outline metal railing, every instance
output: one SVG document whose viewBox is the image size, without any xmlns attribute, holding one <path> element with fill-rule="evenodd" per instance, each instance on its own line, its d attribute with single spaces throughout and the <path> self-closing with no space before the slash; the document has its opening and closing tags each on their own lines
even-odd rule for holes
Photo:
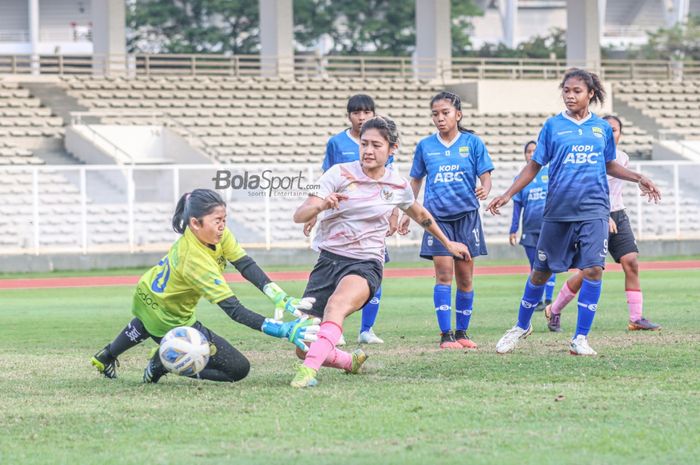
<svg viewBox="0 0 700 465">
<path fill-rule="evenodd" d="M 291 221 L 292 212 L 306 197 L 322 172 L 317 164 L 289 164 L 273 165 L 255 164 L 219 166 L 215 165 L 162 165 L 0 166 L 0 218 L 0 255 L 22 254 L 77 253 L 164 251 L 176 237 L 169 226 L 174 206 L 181 194 L 197 187 L 214 188 L 218 170 L 228 170 L 232 176 L 231 186 L 220 191 L 229 205 L 229 225 L 245 247 L 274 248 L 307 248 L 310 241 L 302 235 L 300 226 Z M 651 176 L 661 188 L 663 196 L 661 205 L 648 204 L 637 194 L 635 184 L 628 183 L 625 192 L 628 213 L 637 238 L 644 240 L 700 239 L 700 163 L 651 161 L 632 163 L 630 168 Z M 484 214 L 483 222 L 487 242 L 506 242 L 511 210 L 506 206 L 501 217 Z M 299 183 L 288 189 L 268 190 L 244 183 L 267 170 L 270 177 L 299 176 Z M 493 175 L 492 197 L 507 188 L 522 164 L 513 162 L 498 162 Z M 412 228 L 412 236 L 391 238 L 389 243 L 392 248 L 418 244 L 421 236 L 420 228 Z M 408 173 L 409 166 L 405 164 L 399 166 L 400 173 Z"/>
<path fill-rule="evenodd" d="M 0 74 L 31 74 L 145 77 L 154 76 L 184 76 L 272 77 L 279 76 L 302 78 L 360 78 L 433 79 L 437 76 L 443 80 L 458 79 L 558 79 L 570 65 L 566 60 L 547 59 L 491 58 L 468 58 L 454 57 L 450 60 L 415 59 L 410 57 L 297 55 L 292 58 L 255 55 L 177 54 L 139 54 L 102 56 L 103 55 L 0 55 Z M 600 63 L 578 63 L 574 65 L 598 71 L 604 80 L 689 80 L 700 79 L 700 62 L 688 61 L 640 60 L 604 60 Z"/>
</svg>

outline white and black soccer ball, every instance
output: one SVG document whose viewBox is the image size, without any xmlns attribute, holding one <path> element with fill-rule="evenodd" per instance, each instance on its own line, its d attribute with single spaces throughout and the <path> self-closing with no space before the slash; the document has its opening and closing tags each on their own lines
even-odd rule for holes
<svg viewBox="0 0 700 465">
<path fill-rule="evenodd" d="M 210 353 L 210 347 L 209 342 L 205 336 L 195 328 L 183 326 L 174 328 L 167 333 L 162 339 L 160 344 L 159 353 L 160 359 L 167 370 L 173 373 L 183 376 L 192 376 L 202 371 L 209 361 Z"/>
</svg>

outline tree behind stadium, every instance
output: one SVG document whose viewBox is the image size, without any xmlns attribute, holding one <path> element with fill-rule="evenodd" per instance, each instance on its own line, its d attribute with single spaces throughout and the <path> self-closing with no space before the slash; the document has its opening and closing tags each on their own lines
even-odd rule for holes
<svg viewBox="0 0 700 465">
<path fill-rule="evenodd" d="M 250 54 L 258 53 L 260 48 L 258 0 L 132 0 L 128 5 L 127 15 L 128 35 L 128 47 L 131 52 L 172 53 L 217 53 Z M 329 45 L 328 53 L 336 55 L 367 53 L 400 56 L 410 55 L 415 48 L 415 0 L 294 0 L 294 31 L 297 48 L 312 49 L 322 40 Z M 470 17 L 483 14 L 472 0 L 451 0 L 452 16 L 452 46 L 454 55 L 463 55 L 471 46 L 469 35 L 471 31 Z"/>
</svg>

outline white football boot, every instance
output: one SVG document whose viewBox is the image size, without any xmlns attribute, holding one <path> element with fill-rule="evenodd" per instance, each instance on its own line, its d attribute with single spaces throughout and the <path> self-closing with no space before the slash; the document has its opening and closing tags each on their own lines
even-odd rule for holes
<svg viewBox="0 0 700 465">
<path fill-rule="evenodd" d="M 358 337 L 357 342 L 363 344 L 382 344 L 385 342 L 374 333 L 371 327 L 369 330 L 361 332 Z"/>
<path fill-rule="evenodd" d="M 574 355 L 589 356 L 593 356 L 597 355 L 597 352 L 591 348 L 589 344 L 586 336 L 580 334 L 572 340 L 570 346 L 570 354 Z"/>
<path fill-rule="evenodd" d="M 336 342 L 336 346 L 344 346 L 346 345 L 346 341 L 343 334 L 341 334 L 340 339 L 339 337 L 337 344 Z"/>
<path fill-rule="evenodd" d="M 498 342 L 496 346 L 496 352 L 500 354 L 504 354 L 512 352 L 515 348 L 519 340 L 527 338 L 532 332 L 532 324 L 526 329 L 522 329 L 516 325 L 505 333 L 503 337 Z"/>
</svg>

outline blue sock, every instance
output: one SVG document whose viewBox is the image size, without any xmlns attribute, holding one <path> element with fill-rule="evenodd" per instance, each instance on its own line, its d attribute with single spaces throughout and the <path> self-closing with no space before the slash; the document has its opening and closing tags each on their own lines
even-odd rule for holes
<svg viewBox="0 0 700 465">
<path fill-rule="evenodd" d="M 576 331 L 574 337 L 581 335 L 587 336 L 592 325 L 594 319 L 602 289 L 602 281 L 591 281 L 584 278 L 579 294 L 578 301 L 578 314 Z"/>
<path fill-rule="evenodd" d="M 552 275 L 548 281 L 547 280 L 545 291 L 545 300 L 548 301 L 552 302 L 553 293 L 555 288 L 556 280 L 556 276 L 553 272 Z"/>
<path fill-rule="evenodd" d="M 528 277 L 527 281 L 519 309 L 517 326 L 523 329 L 528 329 L 530 325 L 530 321 L 536 306 L 541 301 L 544 291 L 545 285 L 536 286 L 531 281 L 529 277 Z"/>
<path fill-rule="evenodd" d="M 380 286 L 372 299 L 364 306 L 362 311 L 361 326 L 360 332 L 368 331 L 372 328 L 376 320 L 379 309 L 380 302 L 382 293 L 382 288 Z"/>
<path fill-rule="evenodd" d="M 451 286 L 445 285 L 435 285 L 434 290 L 434 303 L 438 324 L 442 334 L 451 330 Z"/>
<path fill-rule="evenodd" d="M 474 291 L 462 291 L 458 289 L 456 292 L 455 306 L 456 322 L 456 330 L 461 331 L 466 331 L 469 326 L 473 307 Z"/>
</svg>

